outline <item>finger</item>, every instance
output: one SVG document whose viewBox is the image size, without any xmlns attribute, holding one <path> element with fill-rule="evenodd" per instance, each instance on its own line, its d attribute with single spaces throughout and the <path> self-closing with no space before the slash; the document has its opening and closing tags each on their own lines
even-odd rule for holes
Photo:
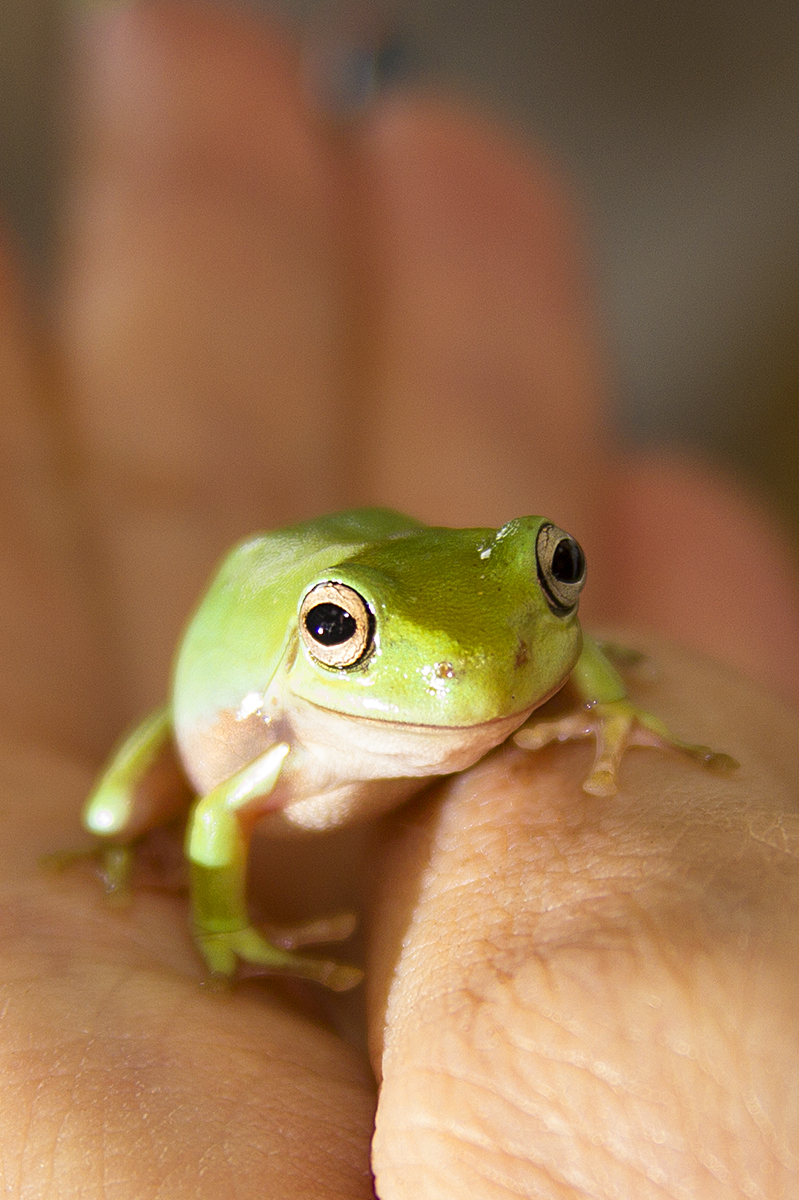
<svg viewBox="0 0 799 1200">
<path fill-rule="evenodd" d="M 633 456 L 619 463 L 619 507 L 614 525 L 618 541 L 611 551 L 618 594 L 616 612 L 603 614 L 609 620 L 622 618 L 637 626 L 658 631 L 730 663 L 792 701 L 799 699 L 799 580 L 795 552 L 770 512 L 739 484 L 718 472 L 680 457 L 662 453 Z"/>
<path fill-rule="evenodd" d="M 78 843 L 77 806 L 88 776 L 54 756 L 0 749 L 0 793 L 8 828 L 0 849 L 1 913 L 0 961 L 4 1017 L 0 1042 L 0 1089 L 4 1114 L 0 1138 L 4 1178 L 35 1195 L 45 1195 L 57 1178 L 59 1194 L 114 1194 L 122 1200 L 168 1195 L 175 1198 L 315 1197 L 336 1200 L 373 1197 L 368 1158 L 374 1108 L 373 1081 L 361 1057 L 311 1016 L 307 1017 L 269 984 L 247 985 L 228 995 L 202 988 L 186 924 L 184 900 L 154 892 L 140 893 L 125 910 L 107 905 L 94 876 L 77 866 L 56 876 L 39 868 L 40 854 Z"/>
<path fill-rule="evenodd" d="M 521 511 L 544 511 L 582 539 L 588 552 L 590 582 L 582 608 L 589 621 L 626 619 L 712 653 L 795 698 L 799 693 L 799 589 L 793 555 L 770 516 L 742 489 L 701 466 L 663 455 L 620 454 L 607 444 L 602 410 L 607 400 L 576 216 L 563 183 L 537 150 L 460 108 L 427 99 L 390 101 L 367 122 L 361 136 L 375 267 L 382 289 L 374 301 L 375 393 L 381 399 L 372 418 L 379 452 L 365 458 L 371 497 L 452 524 L 498 524 Z"/>
<path fill-rule="evenodd" d="M 152 2 L 93 17 L 78 65 L 82 96 L 61 305 L 61 329 L 72 388 L 74 414 L 110 603 L 118 614 L 117 674 L 127 713 L 152 705 L 162 695 L 175 637 L 214 561 L 237 536 L 350 502 L 347 482 L 339 473 L 336 449 L 346 432 L 339 421 L 341 323 L 346 309 L 336 266 L 339 223 L 326 157 L 302 98 L 295 50 L 272 28 L 230 8 Z"/>
<path fill-rule="evenodd" d="M 70 493 L 71 467 L 54 401 L 54 380 L 41 338 L 23 307 L 21 274 L 16 270 L 4 238 L 0 242 L 0 392 L 3 398 L 3 418 L 0 439 L 0 660 L 2 664 L 0 720 L 8 735 L 22 735 L 81 751 L 98 750 L 107 734 L 99 701 L 101 674 L 91 643 L 97 612 L 83 573 L 85 547 L 81 534 L 81 516 Z"/>
<path fill-rule="evenodd" d="M 590 751 L 559 747 L 525 757 L 508 748 L 446 788 L 436 805 L 411 810 L 392 823 L 381 879 L 374 962 L 370 971 L 375 1060 L 383 1075 L 373 1156 L 379 1195 L 387 1200 L 441 1195 L 479 1200 L 500 1195 L 649 1194 L 681 1187 L 689 1194 L 706 1194 L 709 1178 L 733 1193 L 744 1179 L 755 1195 L 791 1192 L 799 1155 L 795 1076 L 799 1051 L 795 1030 L 799 958 L 792 926 L 799 892 L 796 721 L 733 674 L 658 646 L 650 649 L 665 675 L 647 703 L 673 726 L 731 751 L 742 763 L 736 776 L 714 776 L 675 755 L 640 750 L 624 761 L 620 794 L 607 803 L 584 797 L 578 785 L 589 769 Z"/>
<path fill-rule="evenodd" d="M 601 510 L 607 460 L 602 411 L 604 388 L 587 272 L 579 246 L 577 217 L 567 187 L 540 151 L 461 107 L 431 99 L 401 99 L 387 102 L 365 125 L 360 138 L 376 275 L 380 283 L 374 337 L 376 410 L 372 419 L 378 452 L 367 462 L 369 495 L 442 523 L 500 525 L 511 517 L 531 511 L 547 513 L 585 542 L 589 556 L 601 551 Z M 601 569 L 591 587 L 601 588 Z"/>
</svg>

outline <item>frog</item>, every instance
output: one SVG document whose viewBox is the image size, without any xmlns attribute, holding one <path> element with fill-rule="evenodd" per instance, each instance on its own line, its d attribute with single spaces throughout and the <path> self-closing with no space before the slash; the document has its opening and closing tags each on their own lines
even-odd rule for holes
<svg viewBox="0 0 799 1200">
<path fill-rule="evenodd" d="M 728 756 L 676 738 L 659 719 L 632 704 L 620 672 L 605 647 L 581 629 L 577 609 L 586 578 L 586 558 L 577 540 L 544 516 L 516 517 L 498 529 L 435 527 L 382 507 L 343 511 L 245 538 L 222 562 L 184 632 L 175 656 L 169 702 L 148 715 L 119 745 L 84 806 L 83 825 L 96 838 L 111 890 L 126 889 L 137 841 L 188 803 L 182 789 L 154 785 L 166 753 L 176 754 L 191 795 L 185 838 L 194 941 L 212 979 L 230 980 L 242 969 L 290 974 L 346 991 L 362 978 L 358 968 L 303 953 L 266 936 L 249 918 L 246 895 L 248 857 L 256 825 L 268 833 L 321 833 L 380 816 L 401 804 L 437 778 L 465 771 L 510 738 L 525 751 L 581 737 L 596 740 L 595 759 L 581 786 L 590 796 L 610 797 L 618 790 L 621 759 L 631 746 L 670 748 L 722 770 L 736 765 Z M 535 713 L 569 681 L 577 708 L 556 720 L 540 720 Z"/>
</svg>

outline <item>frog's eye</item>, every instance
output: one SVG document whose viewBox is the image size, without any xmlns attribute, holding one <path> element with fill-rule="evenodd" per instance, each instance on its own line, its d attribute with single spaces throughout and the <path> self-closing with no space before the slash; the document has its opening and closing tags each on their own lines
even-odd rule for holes
<svg viewBox="0 0 799 1200">
<path fill-rule="evenodd" d="M 365 601 L 355 590 L 341 583 L 327 582 L 317 585 L 308 592 L 301 605 L 299 623 L 301 637 L 312 658 L 323 666 L 343 668 L 350 667 L 361 661 L 371 648 L 373 640 L 373 618 Z"/>
<path fill-rule="evenodd" d="M 566 617 L 576 609 L 580 593 L 585 583 L 586 573 L 585 556 L 578 542 L 562 530 L 551 524 L 544 524 L 539 531 L 536 543 L 537 571 L 539 580 L 550 608 L 557 615 Z"/>
</svg>

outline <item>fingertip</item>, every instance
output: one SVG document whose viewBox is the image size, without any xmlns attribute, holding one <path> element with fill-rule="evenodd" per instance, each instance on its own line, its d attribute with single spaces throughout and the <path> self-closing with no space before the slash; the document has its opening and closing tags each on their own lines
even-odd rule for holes
<svg viewBox="0 0 799 1200">
<path fill-rule="evenodd" d="M 518 239 L 525 257 L 522 264 L 535 273 L 545 287 L 536 296 L 543 309 L 561 307 L 573 311 L 576 296 L 586 291 L 585 263 L 578 240 L 582 216 L 568 176 L 541 145 L 464 102 L 440 95 L 397 92 L 386 97 L 363 124 L 362 139 L 368 150 L 402 195 L 412 187 L 416 208 L 407 215 L 416 221 L 416 235 L 424 236 L 424 215 L 435 220 L 434 234 L 477 244 L 488 259 L 493 248 L 501 259 L 510 239 Z"/>
<path fill-rule="evenodd" d="M 376 425 L 382 471 L 379 498 L 431 519 L 456 524 L 499 524 L 522 511 L 546 511 L 590 543 L 591 514 L 604 456 L 602 417 L 604 366 L 594 323 L 590 272 L 582 246 L 581 219 L 566 180 L 541 150 L 464 104 L 428 95 L 399 94 L 385 98 L 364 121 L 360 133 L 377 276 L 381 280 L 377 393 L 381 399 Z"/>
<path fill-rule="evenodd" d="M 76 147 L 65 230 L 58 317 L 78 449 L 116 636 L 120 704 L 130 715 L 155 703 L 163 691 L 176 635 L 215 558 L 242 532 L 343 505 L 336 402 L 339 388 L 340 297 L 337 196 L 319 127 L 303 96 L 297 48 L 276 22 L 237 5 L 146 0 L 91 15 L 77 71 Z"/>
<path fill-rule="evenodd" d="M 204 166 L 235 170 L 245 164 L 269 168 L 276 157 L 281 164 L 282 184 L 311 173 L 315 150 L 306 128 L 307 118 L 300 80 L 298 48 L 276 19 L 244 8 L 173 0 L 143 0 L 122 6 L 104 6 L 85 15 L 79 29 L 76 81 L 80 116 L 91 128 L 90 151 L 119 158 L 118 168 L 136 172 L 144 159 L 151 167 L 168 160 L 185 168 L 200 160 Z"/>
</svg>

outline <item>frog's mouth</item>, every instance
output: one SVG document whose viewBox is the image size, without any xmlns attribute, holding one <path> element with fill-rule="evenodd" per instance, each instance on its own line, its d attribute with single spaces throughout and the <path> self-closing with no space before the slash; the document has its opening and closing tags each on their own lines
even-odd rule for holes
<svg viewBox="0 0 799 1200">
<path fill-rule="evenodd" d="M 419 724 L 378 717 L 343 714 L 303 699 L 292 697 L 284 716 L 294 737 L 285 739 L 306 747 L 315 757 L 340 760 L 342 777 L 350 776 L 354 766 L 359 778 L 388 778 L 448 774 L 466 769 L 504 741 L 524 723 L 541 701 L 512 714 L 465 726 L 452 726 Z"/>
</svg>

